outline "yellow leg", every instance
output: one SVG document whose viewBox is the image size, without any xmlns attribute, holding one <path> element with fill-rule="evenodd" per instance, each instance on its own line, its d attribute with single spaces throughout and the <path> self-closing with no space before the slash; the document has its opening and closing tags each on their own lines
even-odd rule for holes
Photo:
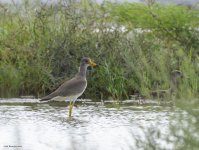
<svg viewBox="0 0 199 150">
<path fill-rule="evenodd" d="M 70 102 L 69 109 L 69 117 L 73 116 L 72 115 L 72 111 L 74 103 L 72 102 Z"/>
</svg>

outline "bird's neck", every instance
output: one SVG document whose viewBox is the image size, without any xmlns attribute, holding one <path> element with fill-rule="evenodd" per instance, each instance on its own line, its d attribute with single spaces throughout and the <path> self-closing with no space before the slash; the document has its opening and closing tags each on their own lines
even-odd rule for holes
<svg viewBox="0 0 199 150">
<path fill-rule="evenodd" d="M 86 77 L 87 67 L 87 65 L 81 64 L 79 70 L 79 71 L 77 75 L 82 77 Z"/>
<path fill-rule="evenodd" d="M 175 78 L 171 78 L 171 83 L 170 88 L 171 92 L 175 92 L 177 88 L 177 79 Z"/>
</svg>

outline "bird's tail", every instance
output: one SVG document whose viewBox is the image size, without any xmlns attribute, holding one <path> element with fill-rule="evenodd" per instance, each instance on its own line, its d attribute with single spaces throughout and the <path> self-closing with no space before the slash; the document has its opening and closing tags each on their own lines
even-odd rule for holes
<svg viewBox="0 0 199 150">
<path fill-rule="evenodd" d="M 45 97 L 39 100 L 41 102 L 46 102 L 52 100 L 49 98 Z"/>
<path fill-rule="evenodd" d="M 38 101 L 42 102 L 46 102 L 51 100 L 50 99 L 44 98 L 43 98 Z"/>
<path fill-rule="evenodd" d="M 52 93 L 44 97 L 39 100 L 40 102 L 44 102 L 51 101 L 52 98 L 56 96 L 56 93 Z"/>
</svg>

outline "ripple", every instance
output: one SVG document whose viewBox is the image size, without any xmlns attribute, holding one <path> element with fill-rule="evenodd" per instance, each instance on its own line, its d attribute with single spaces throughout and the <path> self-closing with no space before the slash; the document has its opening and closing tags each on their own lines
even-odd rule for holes
<svg viewBox="0 0 199 150">
<path fill-rule="evenodd" d="M 83 150 L 102 150 L 106 149 L 113 150 L 120 150 L 124 149 L 127 150 L 136 149 L 136 139 L 145 140 L 145 132 L 151 129 L 155 129 L 160 130 L 162 134 L 166 135 L 169 128 L 169 118 L 174 112 L 170 112 L 170 108 L 164 107 L 140 106 L 122 106 L 117 108 L 95 105 L 88 105 L 84 104 L 73 108 L 73 118 L 68 118 L 68 108 L 64 107 L 53 106 L 49 104 L 34 104 L 29 106 L 19 105 L 1 105 L 0 108 L 0 145 L 22 145 L 24 149 L 42 149 L 55 150 L 53 149 L 66 150 L 80 149 Z"/>
</svg>

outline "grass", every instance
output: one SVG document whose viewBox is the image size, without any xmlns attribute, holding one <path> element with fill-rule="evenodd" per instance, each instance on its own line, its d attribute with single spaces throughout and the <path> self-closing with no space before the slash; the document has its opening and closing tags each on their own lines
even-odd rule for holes
<svg viewBox="0 0 199 150">
<path fill-rule="evenodd" d="M 89 1 L 79 2 L 67 2 L 68 4 L 64 5 L 65 0 L 55 5 L 40 3 L 31 4 L 27 1 L 23 1 L 21 5 L 7 4 L 1 4 L 0 16 L 0 97 L 14 97 L 22 95 L 33 95 L 40 97 L 49 93 L 56 89 L 65 79 L 69 79 L 77 72 L 80 59 L 84 56 L 88 56 L 95 60 L 100 66 L 95 69 L 88 71 L 88 87 L 83 97 L 95 99 L 117 99 L 115 100 L 127 99 L 132 94 L 139 93 L 148 97 L 151 90 L 161 89 L 165 89 L 169 88 L 169 75 L 171 71 L 177 69 L 182 71 L 186 76 L 180 83 L 177 98 L 183 97 L 192 98 L 198 97 L 199 89 L 198 48 L 199 42 L 198 38 L 199 32 L 194 29 L 198 27 L 198 12 L 197 8 L 190 9 L 183 6 L 177 6 L 173 5 L 165 6 L 154 4 L 149 6 L 135 3 L 125 3 L 119 4 L 105 3 L 102 5 Z M 121 31 L 121 27 L 125 27 L 126 31 Z M 137 30 L 142 29 L 143 33 Z"/>
</svg>

